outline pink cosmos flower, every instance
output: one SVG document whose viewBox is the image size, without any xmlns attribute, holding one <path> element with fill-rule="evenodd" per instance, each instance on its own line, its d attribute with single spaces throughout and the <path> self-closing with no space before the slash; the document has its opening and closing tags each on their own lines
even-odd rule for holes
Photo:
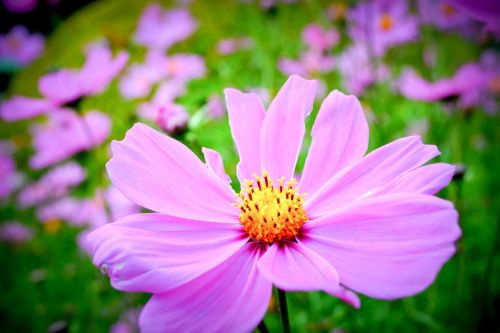
<svg viewBox="0 0 500 333">
<path fill-rule="evenodd" d="M 10 30 L 8 34 L 0 35 L 0 61 L 4 62 L 5 61 L 11 62 L 18 66 L 26 66 L 32 62 L 40 56 L 44 49 L 44 39 L 42 35 L 38 34 L 29 34 L 29 31 L 23 26 L 15 26 Z"/>
<path fill-rule="evenodd" d="M 70 189 L 85 180 L 86 176 L 85 170 L 76 162 L 68 162 L 68 163 L 58 166 L 49 171 L 36 182 L 29 185 L 20 192 L 18 198 L 18 202 L 21 207 L 28 207 L 36 205 L 49 200 L 64 196 Z"/>
<path fill-rule="evenodd" d="M 223 55 L 229 55 L 241 50 L 246 50 L 250 49 L 253 45 L 253 40 L 247 36 L 242 38 L 229 38 L 221 40 L 217 43 L 217 47 L 216 47 L 218 54 Z"/>
<path fill-rule="evenodd" d="M 12 157 L 12 153 L 11 144 L 8 142 L 0 140 L 0 200 L 7 198 L 20 184 L 22 179 L 21 175 L 17 172 L 14 158 Z"/>
<path fill-rule="evenodd" d="M 500 2 L 493 0 L 478 0 L 474 1 L 466 0 L 449 0 L 452 5 L 458 8 L 468 15 L 486 24 L 486 29 L 500 35 Z"/>
<path fill-rule="evenodd" d="M 90 204 L 90 200 L 84 199 L 78 199 L 68 196 L 67 196 L 42 206 L 37 209 L 36 213 L 38 220 L 44 223 L 51 220 L 59 220 L 67 222 L 71 225 L 79 227 L 89 225 L 89 216 L 91 215 L 95 216 L 92 205 Z"/>
<path fill-rule="evenodd" d="M 150 67 L 157 71 L 162 79 L 190 80 L 203 77 L 206 71 L 204 59 L 196 54 L 179 53 L 172 55 L 166 55 L 162 52 L 154 51 L 149 51 L 147 58 L 147 62 Z"/>
<path fill-rule="evenodd" d="M 367 87 L 378 81 L 384 80 L 388 75 L 388 70 L 386 66 L 382 64 L 377 64 L 371 61 L 367 46 L 361 43 L 357 43 L 347 48 L 344 52 L 337 57 L 336 67 L 340 72 L 344 81 L 343 84 L 349 92 L 357 95 L 362 94 Z"/>
<path fill-rule="evenodd" d="M 34 98 L 22 96 L 16 96 L 4 102 L 0 106 L 0 117 L 7 121 L 15 121 L 30 118 L 45 113 L 59 110 L 62 106 L 75 101 L 84 96 L 90 96 L 103 92 L 111 81 L 123 67 L 128 60 L 128 54 L 125 52 L 121 52 L 113 59 L 111 51 L 107 46 L 100 44 L 91 44 L 87 51 L 86 60 L 81 70 L 69 69 L 63 69 L 44 75 L 39 79 L 38 88 L 43 98 Z"/>
<path fill-rule="evenodd" d="M 316 76 L 321 73 L 327 73 L 333 70 L 334 66 L 334 57 L 315 50 L 309 50 L 301 55 L 298 60 L 289 59 L 285 58 L 280 59 L 278 63 L 278 67 L 283 74 L 290 75 L 295 74 L 308 77 L 312 76 Z"/>
<path fill-rule="evenodd" d="M 418 36 L 418 22 L 416 17 L 409 15 L 407 0 L 394 1 L 386 0 L 376 0 L 360 4 L 348 12 L 348 18 L 350 22 L 349 31 L 350 36 L 357 42 L 367 43 L 375 56 L 379 57 L 384 55 L 387 49 L 395 45 L 411 42 L 416 40 Z"/>
<path fill-rule="evenodd" d="M 208 116 L 212 119 L 216 119 L 220 118 L 226 114 L 226 110 L 222 99 L 217 95 L 213 95 L 209 97 L 207 104 L 207 108 Z"/>
<path fill-rule="evenodd" d="M 8 11 L 15 13 L 23 13 L 31 11 L 36 8 L 37 4 L 38 4 L 38 0 L 2 0 L 3 4 Z"/>
<path fill-rule="evenodd" d="M 466 27 L 472 23 L 471 19 L 455 6 L 452 1 L 442 0 L 418 0 L 418 7 L 423 23 L 432 24 L 438 27 L 438 28 L 446 30 Z"/>
<path fill-rule="evenodd" d="M 158 70 L 145 64 L 133 64 L 122 77 L 119 84 L 119 89 L 122 96 L 128 99 L 132 99 L 146 97 L 151 91 L 153 87 L 158 81 L 160 77 Z"/>
<path fill-rule="evenodd" d="M 456 212 L 452 204 L 433 195 L 450 182 L 454 168 L 446 163 L 422 165 L 440 153 L 434 145 L 424 145 L 418 136 L 399 139 L 365 155 L 368 144 L 368 126 L 357 98 L 334 91 L 323 102 L 312 130 L 312 142 L 298 186 L 293 174 L 305 131 L 304 120 L 312 109 L 317 82 L 291 75 L 266 112 L 257 96 L 229 88 L 225 92 L 231 130 L 240 158 L 237 171 L 242 191 L 236 195 L 227 180 L 221 157 L 215 150 L 203 149 L 206 165 L 183 144 L 142 124 L 136 124 L 121 142 L 112 142 L 113 157 L 106 166 L 112 182 L 131 201 L 157 213 L 131 215 L 97 229 L 88 238 L 93 245 L 94 263 L 109 274 L 113 286 L 121 291 L 153 293 L 152 297 L 142 311 L 139 322 L 143 332 L 250 332 L 263 317 L 268 307 L 273 285 L 288 291 L 323 290 L 358 307 L 360 302 L 354 291 L 380 299 L 394 299 L 419 293 L 432 283 L 441 267 L 455 253 L 454 243 L 460 235 Z"/>
<path fill-rule="evenodd" d="M 95 111 L 91 111 L 83 115 L 80 115 L 68 109 L 64 109 L 50 115 L 47 123 L 32 125 L 30 129 L 32 136 L 32 142 L 35 152 L 29 162 L 32 169 L 40 169 L 54 164 L 64 160 L 80 152 L 88 150 L 103 143 L 110 133 L 111 122 L 108 116 L 102 113 Z"/>
<path fill-rule="evenodd" d="M 164 10 L 157 2 L 146 7 L 141 15 L 134 37 L 135 40 L 138 44 L 143 45 L 151 49 L 156 49 L 164 51 L 173 45 L 188 38 L 196 29 L 198 25 L 187 9 L 180 9 Z"/>
<path fill-rule="evenodd" d="M 4 242 L 12 244 L 22 244 L 27 242 L 31 240 L 34 236 L 34 232 L 32 229 L 17 221 L 8 221 L 0 225 L 0 242 Z"/>
<path fill-rule="evenodd" d="M 188 114 L 183 106 L 170 102 L 158 104 L 153 102 L 140 105 L 138 112 L 139 117 L 155 122 L 161 129 L 171 134 L 177 134 L 182 132 L 186 129 L 189 118 Z"/>
<path fill-rule="evenodd" d="M 340 36 L 336 29 L 325 29 L 320 25 L 316 23 L 312 23 L 307 25 L 302 32 L 302 39 L 305 44 L 310 48 L 321 52 L 326 51 L 330 49 L 339 42 Z"/>
</svg>

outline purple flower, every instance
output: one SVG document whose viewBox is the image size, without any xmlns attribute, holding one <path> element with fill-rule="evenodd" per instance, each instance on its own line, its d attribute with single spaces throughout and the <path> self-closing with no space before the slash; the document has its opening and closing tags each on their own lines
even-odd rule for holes
<svg viewBox="0 0 500 333">
<path fill-rule="evenodd" d="M 164 51 L 173 45 L 188 38 L 196 29 L 198 25 L 187 9 L 180 9 L 164 10 L 159 4 L 154 3 L 145 8 L 140 18 L 134 37 L 135 40 L 138 44 L 143 45 L 151 49 L 156 49 Z"/>
<path fill-rule="evenodd" d="M 3 4 L 8 11 L 15 13 L 23 13 L 31 11 L 36 8 L 37 4 L 38 4 L 38 0 L 2 0 Z"/>
<path fill-rule="evenodd" d="M 432 24 L 443 30 L 462 28 L 469 25 L 473 22 L 452 4 L 452 1 L 442 0 L 418 0 L 418 7 L 422 21 L 427 24 Z"/>
<path fill-rule="evenodd" d="M 473 1 L 467 0 L 449 0 L 452 5 L 458 8 L 468 15 L 486 24 L 486 29 L 491 31 L 497 34 L 500 34 L 500 3 L 496 0 L 477 0 Z"/>
<path fill-rule="evenodd" d="M 62 220 L 74 226 L 83 226 L 91 224 L 89 216 L 94 216 L 93 221 L 97 221 L 96 215 L 93 210 L 94 206 L 90 205 L 90 200 L 84 199 L 78 199 L 67 196 L 60 199 L 44 205 L 38 208 L 36 212 L 38 218 L 42 223 L 53 220 Z M 102 210 L 101 213 L 105 213 Z"/>
<path fill-rule="evenodd" d="M 40 204 L 40 203 L 66 195 L 69 189 L 81 183 L 86 177 L 86 172 L 80 165 L 75 162 L 68 162 L 68 163 L 58 166 L 49 171 L 36 182 L 29 185 L 22 190 L 19 195 L 18 200 L 19 205 L 23 207 L 28 207 Z"/>
<path fill-rule="evenodd" d="M 278 63 L 278 67 L 282 73 L 286 75 L 290 75 L 295 74 L 308 77 L 317 76 L 321 73 L 327 73 L 333 70 L 334 66 L 334 57 L 315 50 L 309 50 L 301 55 L 298 60 L 289 59 L 285 58 L 280 59 Z"/>
<path fill-rule="evenodd" d="M 0 151 L 0 199 L 4 199 L 10 195 L 16 188 L 18 184 L 18 176 L 16 170 L 15 161 L 10 154 L 2 151 Z"/>
<path fill-rule="evenodd" d="M 336 67 L 340 72 L 344 81 L 343 83 L 348 92 L 358 95 L 363 93 L 366 88 L 376 82 L 385 79 L 388 75 L 388 70 L 385 65 L 377 64 L 371 61 L 367 48 L 364 44 L 358 43 L 347 48 L 342 54 L 337 57 Z"/>
<path fill-rule="evenodd" d="M 128 99 L 132 99 L 146 97 L 150 93 L 153 86 L 160 79 L 160 75 L 158 70 L 146 64 L 134 64 L 128 68 L 127 72 L 121 79 L 119 84 L 119 88 L 122 96 Z"/>
<path fill-rule="evenodd" d="M 118 73 L 123 67 L 128 60 L 128 53 L 122 52 L 113 59 L 109 48 L 100 44 L 93 44 L 89 46 L 85 62 L 81 70 L 69 69 L 62 69 L 45 75 L 40 78 L 38 84 L 39 90 L 43 98 L 33 98 L 21 96 L 16 96 L 4 102 L 0 106 L 0 117 L 7 121 L 15 121 L 30 118 L 41 114 L 59 110 L 63 106 L 85 96 L 89 96 L 101 93 Z"/>
<path fill-rule="evenodd" d="M 0 224 L 0 241 L 13 244 L 22 244 L 27 242 L 31 240 L 34 236 L 34 232 L 32 229 L 17 221 L 11 221 Z"/>
<path fill-rule="evenodd" d="M 203 58 L 197 55 L 180 53 L 173 55 L 165 55 L 161 52 L 153 51 L 148 54 L 147 62 L 150 67 L 155 69 L 160 75 L 162 79 L 190 80 L 203 77 L 205 74 L 206 70 Z"/>
<path fill-rule="evenodd" d="M 51 114 L 47 123 L 32 125 L 31 129 L 33 148 L 35 149 L 35 153 L 30 160 L 30 166 L 34 169 L 38 169 L 46 167 L 67 159 L 77 153 L 88 150 L 103 143 L 109 134 L 111 126 L 111 122 L 108 116 L 102 113 L 95 111 L 91 111 L 83 115 L 80 115 L 68 109 L 65 109 Z"/>
<path fill-rule="evenodd" d="M 387 49 L 393 46 L 415 41 L 418 36 L 418 23 L 416 17 L 409 15 L 407 1 L 403 0 L 398 1 L 382 0 L 377 0 L 366 2 L 358 5 L 349 11 L 348 15 L 349 23 L 349 34 L 357 43 L 361 42 L 368 45 L 374 56 L 380 57 L 384 55 Z"/>
<path fill-rule="evenodd" d="M 217 43 L 217 53 L 221 55 L 229 55 L 241 50 L 247 50 L 251 48 L 254 44 L 252 39 L 248 37 L 244 37 L 242 38 L 229 38 L 221 40 Z"/>
<path fill-rule="evenodd" d="M 42 35 L 36 34 L 29 34 L 28 30 L 23 26 L 15 26 L 5 35 L 0 35 L 0 61 L 3 62 L 7 61 L 13 63 L 18 66 L 24 66 L 28 65 L 40 56 L 44 49 L 44 39 Z"/>
<path fill-rule="evenodd" d="M 138 110 L 139 117 L 155 122 L 161 129 L 171 134 L 175 134 L 183 132 L 186 129 L 189 118 L 188 114 L 183 106 L 170 102 L 158 104 L 153 102 L 141 104 Z"/>
<path fill-rule="evenodd" d="M 340 36 L 337 30 L 333 29 L 323 29 L 322 26 L 316 23 L 313 23 L 306 26 L 302 32 L 302 39 L 305 44 L 310 48 L 317 51 L 321 52 L 326 51 L 330 49 L 339 42 Z"/>
<path fill-rule="evenodd" d="M 225 115 L 226 111 L 225 106 L 222 99 L 217 95 L 213 95 L 209 97 L 207 104 L 207 108 L 208 116 L 212 119 L 217 119 Z"/>
<path fill-rule="evenodd" d="M 216 331 L 227 332 L 250 332 L 262 319 L 268 307 L 273 285 L 283 290 L 300 291 L 322 290 L 358 307 L 360 302 L 355 292 L 382 299 L 395 299 L 420 293 L 431 284 L 442 266 L 455 252 L 454 243 L 460 235 L 456 211 L 451 203 L 433 195 L 450 182 L 454 167 L 444 163 L 422 166 L 440 153 L 434 145 L 424 145 L 418 136 L 399 139 L 365 155 L 368 145 L 368 126 L 358 99 L 333 91 L 323 102 L 312 130 L 312 140 L 298 186 L 294 178 L 295 168 L 305 131 L 304 120 L 312 109 L 317 83 L 292 75 L 279 92 L 266 112 L 258 96 L 231 89 L 225 90 L 230 126 L 240 158 L 236 171 L 242 190 L 237 196 L 227 181 L 221 156 L 213 150 L 203 149 L 206 165 L 183 144 L 142 124 L 136 124 L 121 142 L 112 142 L 113 157 L 106 166 L 112 182 L 130 200 L 157 213 L 131 215 L 97 229 L 88 237 L 93 246 L 94 264 L 109 274 L 113 287 L 123 291 L 153 293 L 152 297 L 142 311 L 139 321 L 142 332 Z"/>
</svg>

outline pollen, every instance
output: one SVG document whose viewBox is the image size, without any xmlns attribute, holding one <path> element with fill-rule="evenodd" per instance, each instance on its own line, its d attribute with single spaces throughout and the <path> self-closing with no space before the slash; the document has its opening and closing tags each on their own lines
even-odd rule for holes
<svg viewBox="0 0 500 333">
<path fill-rule="evenodd" d="M 304 201 L 302 197 L 306 194 L 299 194 L 295 178 L 285 183 L 284 182 L 284 177 L 276 181 L 276 186 L 265 171 L 262 178 L 254 174 L 254 180 L 248 180 L 244 183 L 241 191 L 238 195 L 238 200 L 237 205 L 241 212 L 239 217 L 246 233 L 254 240 L 270 243 L 293 239 L 298 234 L 301 227 L 308 219 L 303 205 Z"/>
<path fill-rule="evenodd" d="M 394 23 L 394 21 L 391 15 L 387 13 L 385 13 L 380 17 L 379 22 L 379 26 L 382 30 L 386 31 L 391 29 L 393 27 Z"/>
</svg>

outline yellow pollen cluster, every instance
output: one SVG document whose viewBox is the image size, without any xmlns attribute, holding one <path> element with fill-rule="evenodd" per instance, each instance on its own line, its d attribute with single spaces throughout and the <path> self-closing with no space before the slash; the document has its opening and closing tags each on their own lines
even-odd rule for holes
<svg viewBox="0 0 500 333">
<path fill-rule="evenodd" d="M 278 242 L 282 240 L 290 240 L 298 234 L 301 227 L 308 219 L 303 204 L 303 198 L 304 194 L 297 193 L 296 180 L 294 179 L 284 184 L 284 178 L 278 179 L 278 186 L 274 187 L 273 181 L 268 176 L 265 171 L 262 178 L 254 174 L 255 180 L 247 180 L 239 195 L 239 199 L 237 205 L 241 211 L 240 220 L 245 232 L 254 240 L 270 243 Z"/>
<path fill-rule="evenodd" d="M 387 13 L 385 13 L 380 17 L 379 21 L 379 25 L 382 30 L 386 31 L 392 28 L 394 24 L 394 23 L 393 19 L 391 15 Z"/>
</svg>

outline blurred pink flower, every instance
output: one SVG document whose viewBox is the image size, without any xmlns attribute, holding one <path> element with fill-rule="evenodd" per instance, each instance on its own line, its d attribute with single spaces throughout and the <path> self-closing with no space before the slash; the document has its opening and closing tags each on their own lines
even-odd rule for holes
<svg viewBox="0 0 500 333">
<path fill-rule="evenodd" d="M 250 49 L 253 45 L 253 40 L 247 36 L 242 38 L 229 38 L 221 40 L 217 43 L 217 47 L 216 47 L 218 54 L 223 55 L 228 55 L 236 52 L 242 50 L 246 50 Z"/>
<path fill-rule="evenodd" d="M 278 66 L 281 72 L 286 75 L 290 75 L 295 74 L 307 77 L 314 77 L 322 73 L 327 73 L 333 70 L 334 66 L 334 57 L 315 50 L 310 50 L 302 54 L 301 54 L 298 60 L 289 59 L 285 58 L 279 59 Z"/>
<path fill-rule="evenodd" d="M 34 234 L 34 230 L 17 221 L 8 221 L 0 224 L 0 241 L 13 244 L 21 244 L 25 243 L 29 241 L 33 238 Z"/>
<path fill-rule="evenodd" d="M 462 28 L 472 23 L 472 20 L 467 16 L 452 3 L 452 1 L 444 0 L 418 0 L 418 9 L 423 23 L 428 24 L 432 24 L 439 28 L 444 30 Z"/>
<path fill-rule="evenodd" d="M 306 45 L 310 48 L 321 52 L 326 51 L 330 49 L 339 42 L 340 36 L 337 30 L 333 28 L 329 29 L 325 29 L 320 25 L 316 23 L 312 23 L 307 25 L 302 32 L 302 39 Z"/>
<path fill-rule="evenodd" d="M 15 13 L 23 13 L 31 11 L 36 8 L 37 4 L 38 4 L 38 0 L 2 0 L 3 4 L 8 11 Z"/>
<path fill-rule="evenodd" d="M 16 96 L 4 102 L 0 106 L 0 117 L 7 121 L 15 121 L 30 118 L 45 113 L 59 110 L 63 106 L 85 96 L 90 96 L 103 92 L 111 81 L 123 67 L 128 60 L 128 54 L 124 52 L 119 53 L 113 60 L 111 51 L 107 46 L 100 44 L 91 44 L 88 48 L 86 56 L 86 60 L 81 70 L 69 69 L 62 69 L 42 76 L 39 80 L 38 85 L 42 98 L 34 98 L 22 96 Z"/>
<path fill-rule="evenodd" d="M 103 143 L 110 133 L 111 126 L 111 122 L 108 116 L 102 113 L 95 111 L 91 111 L 83 115 L 80 115 L 68 109 L 64 109 L 49 115 L 48 123 L 32 125 L 30 129 L 32 136 L 32 142 L 35 153 L 30 160 L 30 166 L 34 169 L 40 169 L 54 164 L 64 160 L 72 156 L 77 153 L 88 150 Z"/>
<path fill-rule="evenodd" d="M 343 79 L 343 84 L 349 93 L 358 95 L 363 93 L 366 88 L 378 81 L 385 80 L 388 76 L 388 70 L 385 65 L 372 62 L 370 58 L 367 46 L 361 43 L 357 43 L 346 48 L 343 53 L 337 57 L 336 66 L 340 73 Z"/>
<path fill-rule="evenodd" d="M 149 48 L 164 51 L 173 45 L 188 38 L 196 29 L 198 25 L 187 9 L 180 9 L 164 10 L 158 2 L 147 6 L 141 15 L 134 37 L 136 42 Z"/>
<path fill-rule="evenodd" d="M 27 186 L 19 193 L 18 202 L 21 207 L 29 207 L 61 197 L 67 194 L 70 189 L 84 181 L 86 177 L 86 172 L 77 162 L 69 162 L 68 163 L 58 166 L 48 172 L 37 181 Z"/>
<path fill-rule="evenodd" d="M 36 212 L 37 218 L 43 223 L 52 220 L 62 220 L 74 226 L 82 226 L 89 225 L 89 216 L 94 215 L 94 220 L 96 220 L 92 205 L 88 199 L 78 199 L 67 196 L 60 199 L 44 205 L 38 208 Z"/>
<path fill-rule="evenodd" d="M 15 26 L 6 35 L 0 35 L 0 61 L 4 62 L 5 61 L 11 62 L 18 66 L 26 66 L 40 56 L 44 49 L 44 37 L 39 34 L 30 34 L 28 30 L 23 26 Z"/>
<path fill-rule="evenodd" d="M 154 84 L 157 83 L 160 78 L 160 75 L 158 70 L 146 64 L 134 64 L 130 66 L 124 76 L 120 79 L 119 88 L 122 96 L 128 99 L 140 98 L 148 96 L 151 91 Z"/>
<path fill-rule="evenodd" d="M 184 53 L 179 53 L 172 55 L 166 55 L 162 52 L 152 51 L 148 53 L 146 63 L 157 71 L 162 79 L 190 80 L 203 77 L 206 71 L 204 60 L 202 57 L 197 55 Z"/>
<path fill-rule="evenodd" d="M 454 243 L 460 235 L 456 212 L 451 203 L 433 195 L 450 182 L 454 167 L 445 163 L 421 166 L 440 153 L 435 146 L 423 144 L 419 137 L 406 137 L 388 144 L 364 156 L 368 146 L 368 125 L 357 98 L 334 91 L 323 102 L 312 130 L 312 141 L 297 190 L 293 174 L 305 131 L 304 120 L 312 109 L 317 83 L 291 75 L 266 112 L 258 96 L 233 89 L 225 89 L 230 126 L 240 158 L 236 173 L 243 187 L 237 196 L 227 181 L 221 156 L 215 150 L 203 149 L 206 165 L 183 144 L 142 124 L 135 124 L 122 142 L 112 142 L 113 157 L 106 166 L 112 182 L 130 201 L 158 213 L 131 215 L 97 229 L 88 237 L 93 246 L 94 264 L 109 274 L 113 286 L 121 291 L 153 293 L 142 312 L 139 321 L 142 332 L 216 331 L 227 332 L 251 331 L 263 317 L 268 307 L 273 285 L 283 290 L 300 291 L 323 290 L 359 308 L 360 302 L 354 291 L 376 298 L 395 299 L 419 293 L 432 283 L 441 267 L 455 252 Z"/>
<path fill-rule="evenodd" d="M 351 9 L 348 13 L 349 27 L 349 34 L 357 43 L 362 42 L 369 46 L 369 50 L 377 57 L 383 56 L 388 49 L 393 46 L 415 41 L 418 36 L 418 23 L 417 18 L 409 14 L 408 5 L 406 0 L 393 1 L 389 0 L 376 0 L 362 3 Z"/>
<path fill-rule="evenodd" d="M 139 106 L 138 112 L 138 116 L 144 119 L 147 119 L 154 122 L 163 130 L 171 134 L 177 134 L 182 132 L 186 129 L 189 118 L 188 114 L 183 106 L 170 102 L 158 104 L 153 102 L 144 103 Z"/>
<path fill-rule="evenodd" d="M 467 0 L 448 0 L 451 4 L 473 18 L 482 22 L 486 24 L 486 29 L 500 35 L 500 2 L 496 0 L 477 0 L 473 1 Z"/>
<path fill-rule="evenodd" d="M 207 108 L 208 116 L 212 119 L 217 119 L 225 115 L 226 111 L 225 106 L 222 99 L 217 95 L 213 95 L 209 97 L 207 104 Z"/>
<path fill-rule="evenodd" d="M 18 184 L 18 177 L 16 172 L 16 168 L 15 161 L 11 155 L 5 152 L 0 151 L 0 200 L 4 199 L 10 195 L 16 188 Z"/>
</svg>

